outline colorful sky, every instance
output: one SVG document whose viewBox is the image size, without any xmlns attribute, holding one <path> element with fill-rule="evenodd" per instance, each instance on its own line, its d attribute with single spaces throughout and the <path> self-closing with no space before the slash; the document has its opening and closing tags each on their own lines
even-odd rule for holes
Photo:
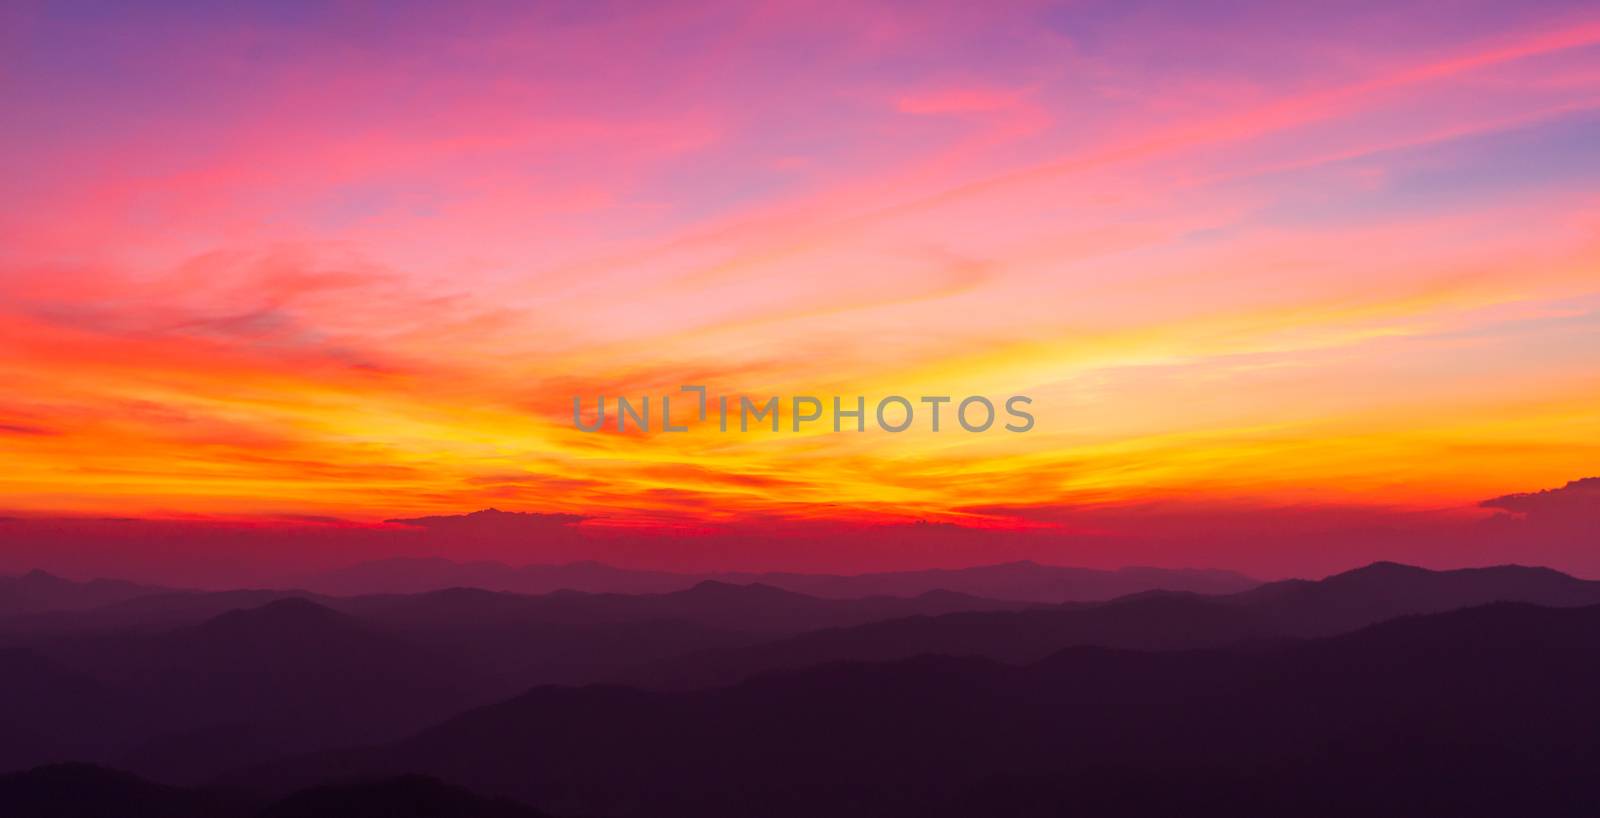
<svg viewBox="0 0 1600 818">
<path fill-rule="evenodd" d="M 0 464 L 0 507 L 12 516 L 371 521 L 485 508 L 586 515 L 589 526 L 670 531 L 924 521 L 990 529 L 1050 529 L 1061 535 L 1140 527 L 1133 510 L 1178 509 L 1151 527 L 1250 512 L 1278 521 L 1325 514 L 1487 516 L 1478 501 L 1600 474 L 1600 12 L 1588 3 L 1118 3 L 1078 3 L 13 3 L 0 10 Z M 1037 424 L 1030 433 L 581 434 L 570 428 L 572 396 L 663 394 L 689 382 L 731 395 L 1031 395 Z"/>
</svg>

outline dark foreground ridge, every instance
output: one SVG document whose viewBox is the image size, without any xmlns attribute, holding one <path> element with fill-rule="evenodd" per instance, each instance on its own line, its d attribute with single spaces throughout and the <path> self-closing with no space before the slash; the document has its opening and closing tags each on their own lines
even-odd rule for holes
<svg viewBox="0 0 1600 818">
<path fill-rule="evenodd" d="M 129 774 L 87 764 L 61 764 L 0 776 L 0 802 L 9 816 L 50 816 L 54 818 L 105 818 L 109 816 L 139 816 L 143 818 L 547 818 L 546 814 L 505 799 L 486 798 L 426 776 L 408 775 L 382 779 L 347 781 L 314 787 L 264 805 L 243 794 L 193 788 L 168 787 L 148 782 Z"/>
</svg>

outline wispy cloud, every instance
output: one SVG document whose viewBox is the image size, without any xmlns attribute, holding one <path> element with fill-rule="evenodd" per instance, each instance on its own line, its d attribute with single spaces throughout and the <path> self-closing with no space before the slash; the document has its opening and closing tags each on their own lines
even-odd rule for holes
<svg viewBox="0 0 1600 818">
<path fill-rule="evenodd" d="M 300 27 L 244 7 L 197 16 L 131 6 L 110 22 L 41 9 L 6 13 L 27 36 L 0 67 L 15 125 L 0 135 L 0 278 L 0 368 L 11 408 L 0 414 L 0 505 L 64 512 L 310 515 L 367 520 L 489 506 L 640 521 L 924 519 L 995 525 L 976 509 L 1052 507 L 1065 497 L 1282 504 L 1313 495 L 1401 508 L 1470 508 L 1481 498 L 1569 480 L 1592 463 L 1600 340 L 1592 320 L 1600 218 L 1600 18 L 1579 2 L 1535 10 L 1474 3 L 1198 20 L 1187 6 L 886 6 L 874 3 L 661 6 L 631 14 L 552 15 L 535 6 L 368 21 L 353 7 Z M 662 394 L 694 382 L 731 394 L 1034 394 L 1039 426 L 1027 436 L 580 434 L 569 427 L 572 396 Z"/>
</svg>

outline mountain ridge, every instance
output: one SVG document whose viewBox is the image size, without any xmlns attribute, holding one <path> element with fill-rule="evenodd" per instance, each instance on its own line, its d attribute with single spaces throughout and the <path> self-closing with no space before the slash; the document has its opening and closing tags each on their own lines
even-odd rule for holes
<svg viewBox="0 0 1600 818">
<path fill-rule="evenodd" d="M 1028 560 L 965 567 L 879 572 L 852 575 L 819 573 L 724 571 L 682 573 L 622 568 L 591 560 L 550 565 L 538 564 L 515 566 L 493 561 L 457 562 L 439 557 L 379 559 L 317 574 L 286 578 L 289 585 L 334 595 L 420 592 L 456 586 L 535 594 L 572 590 L 600 593 L 663 593 L 686 589 L 706 580 L 739 585 L 763 584 L 794 592 L 827 598 L 848 598 L 868 596 L 913 596 L 940 588 L 981 597 L 1050 603 L 1106 599 L 1163 586 L 1172 590 L 1227 592 L 1257 586 L 1260 581 L 1229 571 L 1210 569 L 1174 569 L 1132 566 L 1112 570 L 1046 565 Z"/>
</svg>

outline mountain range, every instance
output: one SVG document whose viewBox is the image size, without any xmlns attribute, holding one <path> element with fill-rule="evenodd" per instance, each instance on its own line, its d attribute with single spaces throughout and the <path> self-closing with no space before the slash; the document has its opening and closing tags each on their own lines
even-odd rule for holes
<svg viewBox="0 0 1600 818">
<path fill-rule="evenodd" d="M 504 703 L 469 712 L 403 740 L 367 749 L 313 755 L 235 773 L 222 780 L 229 786 L 266 793 L 342 776 L 421 772 L 562 814 L 673 816 L 1148 815 L 1157 806 L 1194 814 L 1396 815 L 1591 815 L 1600 793 L 1593 771 L 1599 761 L 1600 605 L 1566 610 L 1497 603 L 1448 613 L 1405 617 L 1345 635 L 1261 647 L 1164 652 L 1072 647 L 1025 666 L 940 655 L 877 663 L 837 663 L 760 677 L 731 687 L 665 694 L 608 686 L 538 688 Z"/>
<path fill-rule="evenodd" d="M 706 580 L 740 585 L 761 584 L 823 598 L 854 598 L 872 596 L 915 596 L 937 590 L 994 598 L 1047 603 L 1106 600 L 1136 592 L 1159 589 L 1203 593 L 1228 593 L 1256 586 L 1260 582 L 1231 571 L 1134 567 L 1109 570 L 1044 565 L 1027 561 L 963 568 L 870 573 L 853 575 L 732 572 L 680 573 L 619 568 L 595 562 L 513 567 L 496 561 L 457 562 L 441 558 L 397 558 L 368 562 L 318 574 L 289 578 L 288 585 L 333 595 L 422 592 L 453 587 L 468 587 L 538 595 L 560 590 L 632 594 L 661 593 L 687 589 Z"/>
<path fill-rule="evenodd" d="M 773 586 L 704 580 L 684 590 L 631 594 L 564 591 L 533 595 L 462 587 L 415 594 L 329 595 L 300 590 L 190 591 L 64 581 L 30 574 L 30 588 L 50 587 L 58 600 L 0 620 L 0 770 L 89 761 L 144 777 L 73 765 L 0 781 L 0 812 L 12 793 L 75 778 L 142 798 L 212 805 L 217 814 L 253 815 L 304 790 L 347 803 L 381 803 L 415 772 L 488 797 L 470 807 L 572 816 L 867 815 L 1044 815 L 1063 810 L 1112 815 L 1211 803 L 1229 815 L 1263 803 L 1301 814 L 1384 814 L 1375 785 L 1339 786 L 1335 774 L 1382 782 L 1464 809 L 1511 803 L 1513 789 L 1546 787 L 1540 814 L 1566 815 L 1556 796 L 1579 797 L 1576 764 L 1594 760 L 1593 708 L 1580 693 L 1600 668 L 1600 583 L 1521 565 L 1445 571 L 1382 562 L 1319 580 L 1285 580 L 1218 594 L 1149 589 L 1110 600 L 1044 604 L 934 589 L 914 596 L 818 597 Z M 1491 767 L 1508 772 L 1472 800 L 1437 791 L 1448 776 L 1487 776 Z M 1298 786 L 1321 792 L 1316 806 L 1295 800 Z M 1394 769 L 1420 766 L 1419 780 L 1394 781 Z M 88 607 L 87 586 L 106 594 L 107 603 Z"/>
<path fill-rule="evenodd" d="M 20 576 L 0 576 L 0 617 L 22 614 L 52 611 L 76 611 L 87 610 L 161 592 L 162 588 L 117 580 L 97 579 L 86 582 L 77 582 L 61 578 L 38 569 Z"/>
<path fill-rule="evenodd" d="M 1556 608 L 1600 604 L 1600 582 L 1578 579 L 1549 569 L 1514 566 L 1435 571 L 1392 563 L 1378 563 L 1316 581 L 1292 580 L 1270 583 L 1235 594 L 1209 596 L 1151 591 L 1107 602 L 1013 611 L 970 611 L 931 617 L 910 617 L 811 632 L 752 645 L 717 648 L 658 661 L 622 679 L 638 686 L 682 689 L 732 683 L 768 671 L 842 661 L 879 661 L 928 654 L 984 657 L 1007 662 L 1032 662 L 1068 646 L 1089 645 L 1140 650 L 1202 649 L 1239 643 L 1338 634 L 1404 615 L 1440 612 L 1500 601 L 1517 601 Z"/>
</svg>

